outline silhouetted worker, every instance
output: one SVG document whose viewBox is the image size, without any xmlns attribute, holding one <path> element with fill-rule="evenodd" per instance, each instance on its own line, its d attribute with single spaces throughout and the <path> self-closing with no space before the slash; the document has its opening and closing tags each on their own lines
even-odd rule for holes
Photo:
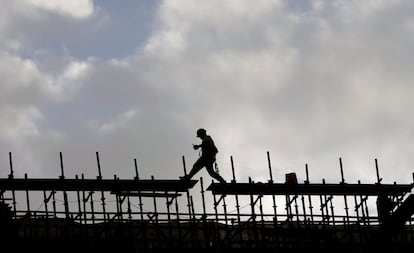
<svg viewBox="0 0 414 253">
<path fill-rule="evenodd" d="M 198 159 L 194 164 L 189 174 L 183 177 L 179 177 L 183 180 L 189 180 L 198 172 L 204 167 L 206 167 L 207 171 L 211 177 L 217 180 L 222 183 L 226 182 L 218 173 L 214 171 L 214 163 L 217 159 L 215 157 L 218 151 L 211 136 L 207 135 L 206 130 L 201 128 L 197 130 L 197 137 L 201 139 L 202 143 L 199 145 L 194 145 L 193 143 L 193 148 L 196 150 L 201 147 L 201 155 Z"/>
</svg>

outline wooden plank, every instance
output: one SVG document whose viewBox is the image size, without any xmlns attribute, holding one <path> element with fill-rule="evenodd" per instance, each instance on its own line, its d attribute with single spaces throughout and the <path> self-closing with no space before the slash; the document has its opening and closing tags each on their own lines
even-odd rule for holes
<svg viewBox="0 0 414 253">
<path fill-rule="evenodd" d="M 20 191 L 18 190 L 41 191 L 45 190 L 66 191 L 139 191 L 165 191 L 184 192 L 193 187 L 197 182 L 197 180 L 188 180 L 184 181 L 180 180 L 154 180 L 114 179 L 110 180 L 106 179 L 33 179 L 20 179 L 15 178 L 11 179 L 0 179 L 0 190 L 13 190 Z"/>
<path fill-rule="evenodd" d="M 345 183 L 333 184 L 295 184 L 273 183 L 262 183 L 257 183 L 212 183 L 207 189 L 214 194 L 239 195 L 292 195 L 296 194 L 307 195 L 363 195 L 376 196 L 383 194 L 390 196 L 397 196 L 402 195 L 410 191 L 413 185 L 409 184 L 349 184 Z"/>
<path fill-rule="evenodd" d="M 173 193 L 155 192 L 138 192 L 136 191 L 132 192 L 128 192 L 122 191 L 120 192 L 111 192 L 111 194 L 114 194 L 120 196 L 132 196 L 151 197 L 169 197 L 169 198 L 181 196 L 183 195 L 179 193 Z"/>
</svg>

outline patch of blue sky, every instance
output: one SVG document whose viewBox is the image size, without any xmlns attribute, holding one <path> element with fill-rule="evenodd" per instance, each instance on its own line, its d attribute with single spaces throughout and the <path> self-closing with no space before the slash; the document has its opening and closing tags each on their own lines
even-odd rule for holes
<svg viewBox="0 0 414 253">
<path fill-rule="evenodd" d="M 85 19 L 75 20 L 71 20 L 66 17 L 59 17 L 54 14 L 49 14 L 48 20 L 55 20 L 56 24 L 47 24 L 48 29 L 39 31 L 38 27 L 26 34 L 27 44 L 19 51 L 19 55 L 24 58 L 39 59 L 53 55 L 59 57 L 69 57 L 79 59 L 93 58 L 106 59 L 123 58 L 132 55 L 145 44 L 151 34 L 160 0 L 123 1 L 101 0 L 95 3 L 95 12 L 92 16 Z"/>
</svg>

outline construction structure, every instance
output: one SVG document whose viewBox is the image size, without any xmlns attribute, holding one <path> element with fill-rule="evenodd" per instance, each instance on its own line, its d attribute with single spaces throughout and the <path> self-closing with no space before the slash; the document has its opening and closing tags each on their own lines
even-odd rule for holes
<svg viewBox="0 0 414 253">
<path fill-rule="evenodd" d="M 374 184 L 347 183 L 343 175 L 342 160 L 339 158 L 341 181 L 337 184 L 309 182 L 307 165 L 305 166 L 306 178 L 305 182 L 298 182 L 294 173 L 286 174 L 285 182 L 274 182 L 272 172 L 270 157 L 268 152 L 269 181 L 265 182 L 255 182 L 249 178 L 248 182 L 238 182 L 235 177 L 235 170 L 231 156 L 232 180 L 225 184 L 211 183 L 207 186 L 203 179 L 186 181 L 175 180 L 143 179 L 139 177 L 136 160 L 134 160 L 136 177 L 132 179 L 120 179 L 116 176 L 112 179 L 102 178 L 99 154 L 96 153 L 98 172 L 97 178 L 87 179 L 83 175 L 70 179 L 64 176 L 62 156 L 60 152 L 61 176 L 55 179 L 14 178 L 12 153 L 9 153 L 10 171 L 8 178 L 0 179 L 0 240 L 2 247 L 18 250 L 50 252 L 112 252 L 119 250 L 126 252 L 165 252 L 171 250 L 213 252 L 234 252 L 246 249 L 259 249 L 263 252 L 300 252 L 306 249 L 321 252 L 363 252 L 377 250 L 388 252 L 414 252 L 414 230 L 413 221 L 414 205 L 413 184 L 383 184 L 379 174 L 378 163 L 375 159 L 377 180 Z M 186 171 L 185 161 L 183 156 L 184 175 Z M 200 191 L 194 192 L 194 187 L 199 187 Z"/>
</svg>

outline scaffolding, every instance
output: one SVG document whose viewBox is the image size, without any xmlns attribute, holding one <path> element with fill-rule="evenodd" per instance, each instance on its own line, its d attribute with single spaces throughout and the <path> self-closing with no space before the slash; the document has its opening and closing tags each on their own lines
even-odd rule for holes
<svg viewBox="0 0 414 253">
<path fill-rule="evenodd" d="M 83 175 L 70 179 L 64 176 L 62 153 L 60 153 L 61 176 L 57 178 L 29 178 L 26 173 L 24 178 L 15 178 L 11 153 L 9 153 L 10 171 L 8 178 L 0 179 L 0 239 L 13 248 L 21 250 L 36 250 L 53 253 L 57 248 L 62 252 L 111 252 L 122 249 L 126 252 L 164 252 L 171 249 L 178 249 L 183 251 L 196 249 L 205 252 L 232 251 L 257 248 L 267 252 L 278 250 L 289 252 L 308 250 L 347 252 L 360 252 L 376 250 L 395 252 L 414 250 L 414 228 L 412 224 L 414 209 L 413 184 L 383 184 L 379 174 L 378 163 L 375 159 L 377 180 L 374 184 L 350 183 L 345 182 L 341 158 L 339 159 L 341 180 L 338 184 L 326 183 L 310 183 L 308 165 L 305 165 L 306 179 L 303 183 L 298 182 L 294 173 L 287 174 L 284 182 L 274 183 L 269 153 L 267 153 L 270 180 L 266 182 L 254 182 L 250 177 L 247 183 L 236 181 L 234 164 L 231 156 L 232 180 L 227 183 L 211 183 L 206 187 L 202 177 L 197 180 L 182 181 L 178 180 L 143 179 L 139 177 L 137 163 L 134 159 L 135 175 L 134 179 L 120 179 L 115 175 L 113 179 L 102 179 L 99 153 L 96 152 L 98 174 L 96 179 L 87 179 Z M 186 175 L 185 160 L 182 156 L 184 171 Z M 195 193 L 196 184 L 200 191 Z"/>
</svg>

